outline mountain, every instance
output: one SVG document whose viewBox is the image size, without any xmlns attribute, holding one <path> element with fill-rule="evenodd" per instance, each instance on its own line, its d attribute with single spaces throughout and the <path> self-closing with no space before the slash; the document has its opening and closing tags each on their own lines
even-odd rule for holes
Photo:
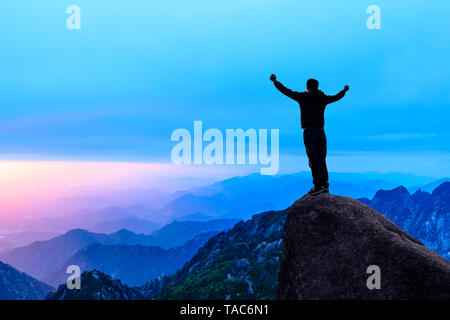
<svg viewBox="0 0 450 320">
<path fill-rule="evenodd" d="M 361 182 L 365 184 L 366 182 L 372 183 L 376 190 L 380 189 L 391 188 L 403 184 L 409 187 L 416 185 L 422 185 L 430 183 L 434 181 L 435 179 L 431 177 L 414 175 L 416 174 L 397 172 L 390 172 L 382 173 L 374 171 L 368 171 L 364 172 L 331 172 L 330 174 L 331 180 L 336 180 L 353 184 L 356 184 Z"/>
<path fill-rule="evenodd" d="M 58 233 L 50 232 L 25 231 L 23 232 L 9 232 L 5 234 L 1 238 L 1 240 L 9 244 L 14 248 L 19 247 L 25 246 L 32 243 L 36 241 L 42 241 L 50 239 L 55 237 L 59 235 Z"/>
<path fill-rule="evenodd" d="M 276 299 L 277 280 L 276 276 L 278 269 L 278 260 L 281 256 L 282 230 L 287 211 L 274 211 L 258 214 L 246 222 L 240 222 L 231 230 L 213 237 L 185 266 L 174 275 L 164 278 L 162 291 L 154 297 L 158 299 L 222 299 L 226 298 L 235 299 Z M 443 217 L 448 217 L 448 196 L 447 185 L 442 185 L 429 196 L 436 210 L 427 212 L 429 222 L 425 224 L 417 223 L 418 233 L 421 227 L 429 231 L 421 231 L 431 237 L 438 229 L 436 238 L 443 243 L 449 239 L 448 232 L 449 228 L 447 222 Z M 398 194 L 394 195 L 390 192 L 378 192 L 376 198 L 379 202 L 388 203 L 394 208 L 398 208 L 398 214 L 401 218 L 402 206 L 408 202 L 408 192 L 403 188 L 398 188 L 393 192 Z M 424 205 L 428 197 L 420 197 L 421 193 L 417 193 L 414 198 L 421 199 Z M 332 248 L 340 248 L 341 244 L 332 242 L 328 245 Z M 330 221 L 336 229 L 341 225 Z M 348 203 L 348 210 L 352 210 L 352 203 Z M 399 218 L 397 222 L 401 224 L 403 220 Z M 422 250 L 430 251 L 421 246 Z"/>
<path fill-rule="evenodd" d="M 202 221 L 175 221 L 155 231 L 151 234 L 155 239 L 152 243 L 152 245 L 159 246 L 163 248 L 168 248 L 182 245 L 184 243 L 198 234 L 213 231 L 224 231 L 233 227 L 238 220 L 234 219 L 216 219 L 218 220 Z"/>
<path fill-rule="evenodd" d="M 0 254 L 11 250 L 14 248 L 10 243 L 6 242 L 0 241 Z"/>
<path fill-rule="evenodd" d="M 65 283 L 59 286 L 56 292 L 50 292 L 45 299 L 52 300 L 139 300 L 144 298 L 141 289 L 132 287 L 125 285 L 119 280 L 113 278 L 97 270 L 95 270 L 88 272 L 83 272 L 81 275 L 81 289 L 68 289 Z"/>
<path fill-rule="evenodd" d="M 69 290 L 65 284 L 60 285 L 56 291 L 50 291 L 46 297 L 47 300 L 136 300 L 151 299 L 155 294 L 161 290 L 162 282 L 160 278 L 148 281 L 143 285 L 139 287 L 130 287 L 117 279 L 114 279 L 110 276 L 98 270 L 92 270 L 81 273 L 81 288 L 78 290 Z"/>
<path fill-rule="evenodd" d="M 35 242 L 27 246 L 14 249 L 0 255 L 0 260 L 7 263 L 20 270 L 40 280 L 42 280 L 51 273 L 61 268 L 64 262 L 79 250 L 94 242 L 105 244 L 141 244 L 145 245 L 153 238 L 150 236 L 138 235 L 128 232 L 120 232 L 109 235 L 92 233 L 81 229 L 74 229 L 62 235 L 49 240 Z"/>
<path fill-rule="evenodd" d="M 445 182 L 449 182 L 450 180 L 450 178 L 443 178 L 438 180 L 437 180 L 427 184 L 421 186 L 417 186 L 409 187 L 408 189 L 410 193 L 414 193 L 419 190 L 419 189 L 423 191 L 430 192 L 430 193 L 436 188 Z"/>
<path fill-rule="evenodd" d="M 315 197 L 307 195 L 296 201 L 290 210 L 284 227 L 282 254 L 278 279 L 278 299 L 287 300 L 418 300 L 450 299 L 450 262 L 426 247 L 419 241 L 400 228 L 382 214 L 362 203 L 351 198 L 326 194 L 322 194 Z M 404 206 L 408 200 L 408 193 L 399 188 L 395 197 L 390 193 L 382 193 L 385 202 L 396 201 Z M 377 285 L 371 276 L 378 274 L 371 269 L 379 271 L 380 287 L 370 289 L 368 284 Z"/>
<path fill-rule="evenodd" d="M 160 227 L 160 224 L 155 223 L 151 221 L 134 217 L 128 217 L 130 218 L 108 221 L 104 221 L 99 224 L 87 229 L 90 231 L 97 233 L 105 233 L 107 234 L 116 232 L 122 229 L 125 229 L 135 233 L 139 233 L 148 234 Z"/>
<path fill-rule="evenodd" d="M 66 270 L 69 265 L 78 265 L 82 271 L 98 270 L 119 279 L 125 284 L 133 286 L 141 285 L 150 279 L 154 279 L 166 275 L 170 275 L 176 271 L 196 253 L 198 249 L 212 237 L 219 232 L 215 231 L 212 232 L 201 233 L 181 246 L 175 248 L 165 249 L 153 246 L 129 245 L 105 245 L 98 243 L 93 243 L 80 250 L 66 261 L 59 270 L 48 275 L 44 280 L 47 283 L 56 286 L 64 282 L 67 278 Z"/>
<path fill-rule="evenodd" d="M 226 299 L 253 298 L 264 299 L 276 297 L 276 279 L 278 271 L 278 261 L 281 254 L 281 241 L 283 226 L 288 210 L 260 213 L 247 222 L 240 222 L 227 232 L 222 232 L 213 237 L 175 274 L 162 279 L 158 278 L 147 282 L 140 287 L 133 288 L 134 299 Z M 47 298 L 54 299 L 98 299 L 102 292 L 124 290 L 121 284 L 116 283 L 115 287 L 111 288 L 111 279 L 102 287 L 97 280 L 91 277 L 87 280 L 82 280 L 82 289 L 77 292 L 69 290 L 64 286 L 60 286 L 57 293 Z M 95 290 L 92 289 L 91 281 L 96 283 Z M 84 272 L 84 276 L 92 272 Z M 116 295 L 120 298 L 125 295 Z M 88 281 L 88 286 L 83 286 Z"/>
<path fill-rule="evenodd" d="M 165 217 L 179 220 L 186 216 L 200 215 L 202 220 L 209 215 L 211 219 L 225 218 L 248 219 L 253 215 L 267 210 L 279 210 L 288 207 L 300 196 L 304 194 L 311 188 L 312 182 L 311 174 L 307 171 L 293 174 L 272 176 L 263 176 L 256 174 L 240 177 L 235 177 L 203 187 L 194 189 L 180 196 L 158 210 Z M 382 179 L 385 175 L 377 174 L 358 174 L 330 173 L 332 193 L 343 194 L 353 197 L 371 197 L 381 188 L 391 188 L 399 185 Z M 398 176 L 393 174 L 385 177 L 391 178 Z"/>
<path fill-rule="evenodd" d="M 192 239 L 198 234 L 213 231 L 220 231 L 228 229 L 235 223 L 235 220 L 217 220 L 219 221 L 197 222 L 176 222 L 154 232 L 154 235 L 137 234 L 123 229 L 111 234 L 106 234 L 94 233 L 80 229 L 74 229 L 62 235 L 49 240 L 35 242 L 27 246 L 13 249 L 13 250 L 0 254 L 0 260 L 9 264 L 23 272 L 43 281 L 52 274 L 60 271 L 66 261 L 81 249 L 93 243 L 98 243 L 106 245 L 125 245 L 160 246 L 164 248 L 168 248 L 182 245 L 188 240 Z"/>
<path fill-rule="evenodd" d="M 105 221 L 109 221 L 125 219 L 135 214 L 137 209 L 136 206 L 120 208 L 118 207 L 107 207 L 99 209 L 83 210 L 72 212 L 70 206 L 65 210 L 60 210 L 66 214 L 55 214 L 52 216 L 43 216 L 41 212 L 36 218 L 19 218 L 22 216 L 17 216 L 6 223 L 0 222 L 4 230 L 38 231 L 42 233 L 54 233 L 61 234 L 73 229 L 87 229 L 97 225 Z M 145 214 L 149 212 L 149 209 L 146 210 L 142 208 L 140 210 L 147 212 L 140 214 Z M 64 212 L 67 211 L 71 212 L 70 214 Z"/>
<path fill-rule="evenodd" d="M 173 275 L 163 279 L 163 289 L 154 299 L 272 299 L 276 297 L 278 262 L 281 251 L 281 240 L 284 223 L 288 210 L 267 212 L 255 215 L 249 221 L 237 223 L 229 232 L 223 232 L 212 238 L 200 249 L 197 254 L 178 271 Z"/>
<path fill-rule="evenodd" d="M 300 258 L 290 266 L 298 267 L 305 263 L 310 276 L 303 275 L 299 269 L 280 276 L 283 284 L 281 291 L 292 292 L 298 289 L 286 289 L 288 285 L 296 285 L 295 276 L 303 276 L 309 290 L 302 295 L 309 298 L 316 294 L 324 298 L 342 299 L 350 297 L 361 288 L 360 279 L 365 285 L 368 277 L 367 270 L 368 265 L 379 265 L 382 273 L 381 284 L 385 286 L 384 277 L 391 288 L 381 293 L 372 293 L 375 299 L 390 299 L 411 293 L 406 298 L 437 298 L 447 297 L 449 278 L 448 266 L 449 262 L 425 247 L 417 240 L 395 225 L 386 217 L 358 201 L 344 197 L 329 195 L 321 195 L 317 197 L 308 197 L 314 202 L 300 211 L 296 210 L 296 215 L 307 220 L 301 223 L 295 223 L 296 231 L 289 230 L 290 237 L 303 237 L 303 242 L 292 245 L 291 240 L 283 241 L 282 237 L 288 210 L 264 212 L 253 216 L 250 220 L 237 223 L 230 231 L 220 233 L 213 237 L 180 269 L 172 275 L 150 281 L 139 287 L 141 298 L 150 299 L 277 299 L 278 277 L 283 242 L 294 250 L 306 250 L 305 254 L 284 255 L 283 270 L 286 271 L 286 261 L 296 257 Z M 439 210 L 448 211 L 445 204 L 448 200 L 447 185 L 433 191 Z M 382 191 L 379 195 L 387 202 L 393 197 Z M 340 273 L 345 274 L 352 273 L 347 279 L 340 277 Z M 281 296 L 280 297 L 297 299 L 298 296 Z M 399 193 L 405 197 L 405 193 L 401 187 Z M 311 288 L 321 282 L 319 289 Z M 414 281 L 408 277 L 412 273 Z M 366 298 L 363 293 L 358 298 Z M 325 252 L 318 256 L 316 252 Z M 339 283 L 330 287 L 330 283 Z M 319 244 L 318 248 L 310 249 Z"/>
<path fill-rule="evenodd" d="M 49 291 L 53 289 L 53 288 L 31 277 L 24 273 L 22 273 L 10 266 L 1 262 L 0 263 L 0 300 L 39 300 L 44 298 Z"/>
<path fill-rule="evenodd" d="M 411 195 L 405 187 L 401 186 L 391 190 L 379 190 L 375 195 L 372 200 L 364 199 L 363 202 L 380 212 L 384 214 L 399 226 L 415 237 L 422 241 L 427 247 L 435 251 L 450 260 L 450 182 L 444 182 L 436 188 L 430 193 L 419 190 Z"/>
</svg>

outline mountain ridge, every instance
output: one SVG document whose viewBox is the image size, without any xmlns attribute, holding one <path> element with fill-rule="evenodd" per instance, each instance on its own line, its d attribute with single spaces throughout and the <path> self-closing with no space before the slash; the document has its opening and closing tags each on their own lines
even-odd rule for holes
<svg viewBox="0 0 450 320">
<path fill-rule="evenodd" d="M 0 300 L 39 300 L 44 298 L 49 291 L 54 290 L 51 286 L 39 281 L 28 275 L 19 271 L 11 266 L 0 262 Z"/>
<path fill-rule="evenodd" d="M 433 190 L 431 193 L 418 189 L 411 195 L 405 187 L 401 186 L 391 190 L 379 190 L 372 200 L 368 199 L 361 199 L 364 203 L 384 214 L 399 226 L 421 240 L 428 247 L 437 252 L 446 258 L 450 260 L 450 182 L 444 182 Z"/>
<path fill-rule="evenodd" d="M 44 278 L 44 282 L 52 285 L 57 286 L 64 282 L 67 277 L 66 268 L 71 265 L 76 265 L 80 267 L 81 272 L 97 270 L 106 274 L 113 278 L 120 279 L 122 283 L 131 286 L 137 286 L 142 285 L 150 279 L 153 279 L 174 273 L 186 263 L 205 242 L 218 233 L 216 230 L 211 232 L 201 233 L 180 246 L 167 249 L 156 246 L 128 245 L 106 245 L 94 242 L 81 249 L 72 256 L 56 271 L 50 274 Z"/>
</svg>

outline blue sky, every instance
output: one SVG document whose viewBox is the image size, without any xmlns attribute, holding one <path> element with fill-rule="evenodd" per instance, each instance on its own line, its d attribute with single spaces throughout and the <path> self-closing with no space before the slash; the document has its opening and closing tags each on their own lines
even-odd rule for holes
<svg viewBox="0 0 450 320">
<path fill-rule="evenodd" d="M 300 128 L 298 106 L 275 90 L 268 78 L 273 71 L 287 87 L 303 91 L 306 78 L 319 78 L 321 89 L 332 95 L 349 83 L 351 89 L 345 99 L 327 108 L 326 119 L 330 159 L 336 159 L 335 169 L 343 171 L 378 170 L 405 170 L 437 176 L 449 175 L 450 62 L 449 19 L 450 2 L 446 0 L 422 1 L 371 1 L 357 0 L 335 1 L 277 1 L 259 0 L 195 1 L 87 0 L 56 1 L 8 0 L 0 3 L 0 159 L 90 160 L 109 161 L 170 162 L 170 135 L 175 128 L 192 129 L 194 120 L 202 120 L 206 128 L 280 128 L 281 165 L 290 170 L 306 168 Z M 74 3 L 81 8 L 82 30 L 68 30 L 66 8 Z M 371 3 L 381 7 L 381 30 L 368 30 L 366 9 Z M 353 156 L 361 160 L 356 165 Z"/>
</svg>

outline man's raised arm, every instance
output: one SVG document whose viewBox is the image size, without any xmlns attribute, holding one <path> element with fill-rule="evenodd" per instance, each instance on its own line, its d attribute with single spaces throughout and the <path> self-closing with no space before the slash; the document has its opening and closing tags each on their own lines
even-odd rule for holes
<svg viewBox="0 0 450 320">
<path fill-rule="evenodd" d="M 270 79 L 274 84 L 277 89 L 282 93 L 287 96 L 297 101 L 299 93 L 295 91 L 293 91 L 287 88 L 282 84 L 278 81 L 277 82 L 275 74 L 271 74 Z"/>
<path fill-rule="evenodd" d="M 341 90 L 338 94 L 331 96 L 327 96 L 327 104 L 335 102 L 341 99 L 345 96 L 345 93 L 349 90 L 349 86 L 347 84 L 342 91 Z"/>
</svg>

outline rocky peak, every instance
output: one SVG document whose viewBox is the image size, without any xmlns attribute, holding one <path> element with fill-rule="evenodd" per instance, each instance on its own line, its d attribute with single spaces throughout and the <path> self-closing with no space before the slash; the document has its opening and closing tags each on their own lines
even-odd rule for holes
<svg viewBox="0 0 450 320">
<path fill-rule="evenodd" d="M 406 207 L 411 199 L 411 196 L 407 189 L 403 186 L 398 187 L 391 190 L 381 190 L 377 191 L 371 203 L 373 205 L 379 202 L 385 203 L 389 203 L 394 202 L 398 204 Z"/>
<path fill-rule="evenodd" d="M 428 204 L 431 198 L 431 194 L 420 189 L 418 189 L 412 196 L 412 200 L 417 204 Z"/>
<path fill-rule="evenodd" d="M 443 183 L 433 190 L 432 195 L 432 197 L 434 201 L 438 200 L 449 203 L 450 201 L 450 182 L 445 182 Z"/>
<path fill-rule="evenodd" d="M 57 291 L 49 293 L 46 299 L 51 300 L 137 300 L 145 298 L 140 288 L 124 285 L 121 281 L 113 278 L 97 270 L 93 270 L 88 272 L 83 272 L 81 275 L 81 289 L 68 289 L 65 283 L 59 286 Z"/>
<path fill-rule="evenodd" d="M 450 299 L 450 262 L 424 246 L 417 240 L 404 231 L 382 214 L 357 200 L 341 196 L 322 194 L 316 197 L 306 196 L 296 201 L 289 211 L 284 230 L 282 255 L 280 265 L 278 295 L 278 299 L 304 299 L 308 300 L 323 299 L 382 299 Z M 370 276 L 368 272 L 374 266 L 380 269 L 380 289 L 370 289 L 367 284 Z M 405 188 L 397 188 L 395 194 L 408 194 Z"/>
</svg>

